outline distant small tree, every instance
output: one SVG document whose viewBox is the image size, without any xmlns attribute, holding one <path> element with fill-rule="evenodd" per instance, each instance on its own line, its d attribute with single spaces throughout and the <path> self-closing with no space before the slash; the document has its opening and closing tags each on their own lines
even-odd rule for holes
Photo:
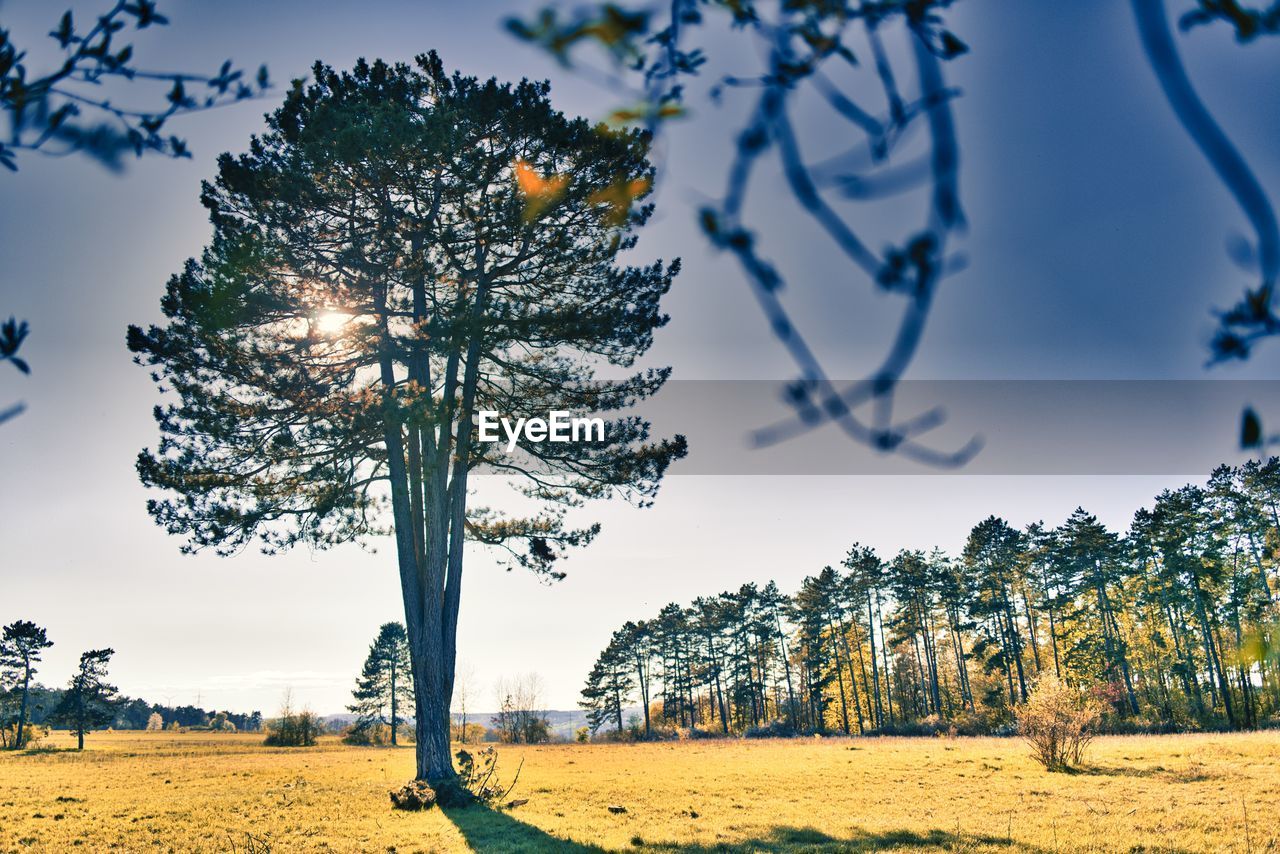
<svg viewBox="0 0 1280 854">
<path fill-rule="evenodd" d="M 24 728 L 28 717 L 31 679 L 36 671 L 35 665 L 40 662 L 43 650 L 54 645 L 48 640 L 46 630 L 29 621 L 19 620 L 5 627 L 0 635 L 0 682 L 10 685 L 12 689 L 20 691 L 19 709 L 16 720 L 16 738 L 10 746 L 19 750 L 24 745 Z"/>
<path fill-rule="evenodd" d="M 164 728 L 164 722 L 162 716 L 157 712 L 153 712 L 149 717 L 144 730 L 151 732 L 162 731 Z"/>
<path fill-rule="evenodd" d="M 468 707 L 474 675 L 473 668 L 468 664 L 456 668 L 453 697 L 453 705 L 457 715 L 457 720 L 454 730 L 454 740 L 463 743 L 468 743 L 476 730 L 483 732 L 483 726 L 468 724 Z"/>
<path fill-rule="evenodd" d="M 115 650 L 108 648 L 87 651 L 81 655 L 77 672 L 70 681 L 61 701 L 51 716 L 54 721 L 66 725 L 77 737 L 77 750 L 83 750 L 85 733 L 93 729 L 110 725 L 114 720 L 118 702 L 117 689 L 105 681 L 107 666 Z"/>
<path fill-rule="evenodd" d="M 1095 735 L 1101 718 L 1102 704 L 1087 692 L 1065 684 L 1053 676 L 1046 674 L 1037 681 L 1028 701 L 1019 708 L 1017 716 L 1019 733 L 1031 745 L 1034 758 L 1050 771 L 1065 770 L 1080 764 L 1085 750 Z"/>
<path fill-rule="evenodd" d="M 542 743 L 550 740 L 550 726 L 541 707 L 541 683 L 537 674 L 527 674 L 516 678 L 513 682 L 499 681 L 497 689 L 499 711 L 491 720 L 501 741 L 509 743 Z"/>
<path fill-rule="evenodd" d="M 217 712 L 213 717 L 209 725 L 210 730 L 216 732 L 236 732 L 237 729 L 234 723 L 230 721 L 226 712 Z"/>
<path fill-rule="evenodd" d="M 322 730 L 322 725 L 319 717 L 308 709 L 294 711 L 291 694 L 286 692 L 278 718 L 268 723 L 267 728 L 268 734 L 263 743 L 268 746 L 287 747 L 305 747 L 314 746 Z"/>
<path fill-rule="evenodd" d="M 405 628 L 400 622 L 389 622 L 381 626 L 378 634 L 372 644 L 353 693 L 354 701 L 347 709 L 358 716 L 353 730 L 358 732 L 382 725 L 390 727 L 390 744 L 397 745 L 397 731 L 402 721 L 400 709 L 413 701 L 413 684 L 409 650 Z"/>
</svg>

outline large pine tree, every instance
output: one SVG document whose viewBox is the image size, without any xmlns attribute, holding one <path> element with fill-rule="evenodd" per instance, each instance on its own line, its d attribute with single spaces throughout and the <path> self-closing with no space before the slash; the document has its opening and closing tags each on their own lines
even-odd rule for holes
<svg viewBox="0 0 1280 854">
<path fill-rule="evenodd" d="M 510 561 L 555 578 L 565 549 L 590 543 L 599 526 L 570 527 L 564 513 L 588 499 L 616 496 L 648 504 L 670 462 L 685 452 L 684 440 L 650 441 L 648 422 L 623 412 L 661 388 L 670 371 L 633 369 L 666 318 L 658 308 L 678 265 L 620 266 L 618 255 L 631 248 L 652 207 L 635 203 L 651 185 L 647 137 L 570 120 L 550 106 L 547 84 L 503 85 L 447 74 L 434 53 L 410 66 L 360 62 L 350 74 L 317 65 L 311 85 L 299 82 L 243 157 L 222 156 L 217 177 L 202 193 L 216 231 L 204 254 L 171 280 L 162 304 L 168 323 L 129 331 L 129 345 L 174 399 L 156 412 L 163 440 L 139 456 L 142 482 L 178 494 L 149 504 L 157 523 L 201 546 L 232 554 L 256 538 L 270 551 L 302 543 L 321 548 L 394 530 L 416 694 L 417 776 L 435 782 L 453 781 L 448 719 L 454 676 L 464 541 L 496 546 Z M 559 410 L 604 414 L 605 439 L 552 444 L 521 437 L 517 453 L 477 441 L 473 417 L 482 409 L 525 418 Z M 470 474 L 481 466 L 512 479 L 523 494 L 521 516 L 469 505 Z"/>
</svg>

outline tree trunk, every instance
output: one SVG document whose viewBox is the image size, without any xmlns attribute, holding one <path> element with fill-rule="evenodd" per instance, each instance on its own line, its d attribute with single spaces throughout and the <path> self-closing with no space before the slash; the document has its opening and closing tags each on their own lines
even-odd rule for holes
<svg viewBox="0 0 1280 854">
<path fill-rule="evenodd" d="M 1011 665 L 1009 659 L 1009 642 L 1001 614 L 997 612 L 994 617 L 1001 642 L 1001 662 L 1006 674 L 1011 709 L 1017 705 Z"/>
<path fill-rule="evenodd" d="M 828 624 L 832 635 L 832 650 L 835 660 L 835 667 L 838 680 L 839 696 L 841 709 L 843 729 L 846 734 L 851 734 L 850 719 L 848 713 L 843 674 L 843 665 L 839 653 L 839 645 L 837 640 L 834 636 L 835 632 L 834 626 L 829 620 Z"/>
<path fill-rule="evenodd" d="M 958 607 L 952 606 L 947 609 L 950 630 L 952 634 L 952 646 L 956 661 L 957 672 L 962 696 L 962 703 L 972 712 L 976 711 L 972 695 L 972 690 L 965 662 L 965 655 L 963 647 L 963 639 L 960 628 Z"/>
<path fill-rule="evenodd" d="M 862 684 L 864 689 L 872 684 L 867 671 L 866 662 L 862 644 L 860 639 L 857 644 L 857 651 L 862 677 Z M 873 708 L 873 701 L 869 696 L 867 699 L 867 715 L 873 722 L 876 727 L 880 727 L 880 722 L 879 717 Z M 851 620 L 851 625 L 856 626 L 856 621 Z M 860 733 L 862 730 L 860 715 Z M 872 660 L 874 664 L 874 656 Z"/>
<path fill-rule="evenodd" d="M 396 673 L 397 669 L 393 661 L 391 665 L 390 680 L 391 690 L 390 709 L 390 726 L 391 730 L 390 739 L 392 747 L 397 745 L 397 698 Z"/>
<path fill-rule="evenodd" d="M 1049 623 L 1051 639 L 1051 644 L 1054 658 L 1055 676 L 1060 680 L 1062 676 L 1061 669 L 1061 664 L 1057 634 L 1057 628 L 1054 610 L 1051 604 L 1048 608 Z"/>
<path fill-rule="evenodd" d="M 780 655 L 782 659 L 787 687 L 788 699 L 793 727 L 799 730 L 799 722 L 797 718 L 797 711 L 792 682 L 791 670 L 786 649 L 785 638 L 782 628 L 780 617 L 775 613 L 775 619 L 778 631 Z"/>
<path fill-rule="evenodd" d="M 456 636 L 460 597 L 467 485 L 474 400 L 479 369 L 480 336 L 473 336 L 468 345 L 461 386 L 457 386 L 458 352 L 452 353 L 445 371 L 446 412 L 437 445 L 430 431 L 415 437 L 410 444 L 427 439 L 422 465 L 427 468 L 421 480 L 406 465 L 405 425 L 396 412 L 392 391 L 396 385 L 393 358 L 389 350 L 382 351 L 379 364 L 387 411 L 383 426 L 391 492 L 397 554 L 414 681 L 417 778 L 433 784 L 456 780 L 450 749 L 450 710 L 456 663 Z M 478 324 L 486 309 L 491 282 L 484 272 L 486 255 L 483 245 L 476 248 L 477 289 L 471 319 Z M 376 296 L 382 335 L 390 337 L 385 293 Z M 410 488 L 420 484 L 426 498 L 419 505 Z M 422 365 L 410 368 L 430 388 Z M 458 424 L 450 448 L 449 424 Z M 461 402 L 457 410 L 453 406 L 455 391 Z M 410 435 L 418 433 L 418 426 L 409 424 Z"/>
<path fill-rule="evenodd" d="M 623 730 L 622 703 L 621 692 L 615 690 L 614 699 L 614 707 L 616 722 L 616 728 L 619 735 Z M 617 678 L 615 673 L 614 681 L 617 685 Z"/>
<path fill-rule="evenodd" d="M 921 612 L 922 625 L 924 630 L 924 638 L 926 657 L 929 668 L 930 685 L 935 713 L 941 716 L 943 712 L 940 693 L 938 664 L 934 621 L 932 615 L 921 605 L 917 605 Z"/>
<path fill-rule="evenodd" d="M 14 749 L 21 749 L 23 745 L 24 728 L 28 710 L 29 694 L 29 688 L 31 673 L 31 668 L 29 660 L 25 662 L 23 686 Z"/>
<path fill-rule="evenodd" d="M 838 632 L 841 643 L 844 649 L 846 667 L 849 675 L 851 686 L 851 691 L 855 704 L 856 715 L 860 734 L 865 733 L 865 725 L 861 702 L 858 690 L 858 684 L 848 637 L 848 632 L 842 619 L 835 622 L 834 630 Z"/>
<path fill-rule="evenodd" d="M 1028 695 L 1026 680 L 1022 658 L 1022 648 L 1021 640 L 1016 623 L 1016 609 L 1010 596 L 1006 590 L 1004 597 L 1004 602 L 1006 610 L 1006 618 L 1009 628 L 1009 636 L 1012 648 L 1018 679 L 1019 692 L 1022 702 L 1026 702 Z"/>
<path fill-rule="evenodd" d="M 1204 714 L 1203 701 L 1198 679 L 1196 679 L 1188 641 L 1185 647 L 1177 625 L 1181 620 L 1181 613 L 1176 622 L 1172 606 L 1165 602 L 1164 610 L 1179 661 L 1177 669 L 1186 694 L 1194 700 L 1198 716 L 1203 718 Z"/>
<path fill-rule="evenodd" d="M 641 694 L 646 739 L 651 738 L 651 722 L 648 673 L 647 665 L 642 656 L 636 656 L 637 679 Z"/>
<path fill-rule="evenodd" d="M 1021 593 L 1027 617 L 1030 641 L 1033 649 L 1033 658 L 1036 669 L 1037 677 L 1042 671 L 1042 666 L 1040 650 L 1037 633 L 1034 612 L 1031 606 L 1025 586 Z"/>
<path fill-rule="evenodd" d="M 84 737 L 87 717 L 84 702 L 85 686 L 82 682 L 78 687 L 79 691 L 79 695 L 77 698 L 77 705 L 78 719 L 76 723 L 77 745 L 77 751 L 83 751 L 84 743 Z"/>
<path fill-rule="evenodd" d="M 877 728 L 883 727 L 883 710 L 880 692 L 880 680 L 876 656 L 875 635 L 875 625 L 873 613 L 871 591 L 867 589 L 868 637 L 870 648 L 870 656 L 872 668 L 872 679 L 874 696 L 875 716 Z"/>
<path fill-rule="evenodd" d="M 881 652 L 883 660 L 884 670 L 886 707 L 891 725 L 895 719 L 892 696 L 892 672 L 890 668 L 887 649 L 888 644 L 886 639 L 881 608 L 881 600 L 879 590 L 876 590 L 876 612 L 880 623 L 881 639 Z"/>
</svg>

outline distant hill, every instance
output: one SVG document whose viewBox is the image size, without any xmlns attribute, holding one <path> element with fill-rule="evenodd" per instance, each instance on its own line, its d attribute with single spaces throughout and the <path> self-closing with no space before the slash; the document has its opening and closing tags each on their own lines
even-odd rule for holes
<svg viewBox="0 0 1280 854">
<path fill-rule="evenodd" d="M 549 729 L 554 738 L 573 741 L 577 729 L 586 725 L 585 713 L 580 710 L 548 710 L 543 712 L 548 722 Z M 498 713 L 494 711 L 474 712 L 469 711 L 467 715 L 467 723 L 477 723 L 486 727 L 492 727 L 492 720 Z M 455 713 L 452 717 L 454 723 L 460 723 L 461 716 Z"/>
<path fill-rule="evenodd" d="M 588 724 L 583 710 L 548 710 L 543 713 L 548 720 L 549 728 L 555 737 L 572 741 L 575 737 L 578 729 Z M 468 711 L 466 722 L 491 727 L 491 719 L 498 714 L 494 711 L 472 712 Z M 354 715 L 344 713 L 324 716 L 323 720 L 328 726 L 337 728 L 351 723 L 356 719 Z M 640 713 L 639 708 L 624 710 L 624 720 L 629 719 L 630 715 Z M 461 723 L 461 716 L 455 712 L 452 717 L 454 724 Z M 412 721 L 412 717 L 407 717 L 406 721 Z"/>
</svg>

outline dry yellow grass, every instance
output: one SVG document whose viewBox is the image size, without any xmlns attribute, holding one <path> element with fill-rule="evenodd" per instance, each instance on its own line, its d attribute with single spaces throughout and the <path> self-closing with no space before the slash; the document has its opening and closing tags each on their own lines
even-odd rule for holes
<svg viewBox="0 0 1280 854">
<path fill-rule="evenodd" d="M 1085 774 L 1048 773 L 1033 764 L 1019 741 L 992 739 L 915 739 L 692 742 L 639 745 L 577 745 L 501 748 L 501 769 L 509 779 L 522 755 L 526 762 L 515 794 L 529 803 L 504 813 L 475 808 L 410 814 L 390 811 L 386 791 L 412 774 L 411 750 L 346 747 L 331 739 L 312 749 L 270 749 L 252 735 L 107 733 L 90 735 L 86 752 L 0 754 L 0 849 L 7 851 L 120 850 L 231 851 L 585 851 L 608 850 L 706 851 L 875 850 L 932 851 L 1280 851 L 1280 735 L 1274 733 L 1103 738 L 1095 742 Z M 68 746 L 66 734 L 55 734 L 52 745 Z"/>
</svg>

